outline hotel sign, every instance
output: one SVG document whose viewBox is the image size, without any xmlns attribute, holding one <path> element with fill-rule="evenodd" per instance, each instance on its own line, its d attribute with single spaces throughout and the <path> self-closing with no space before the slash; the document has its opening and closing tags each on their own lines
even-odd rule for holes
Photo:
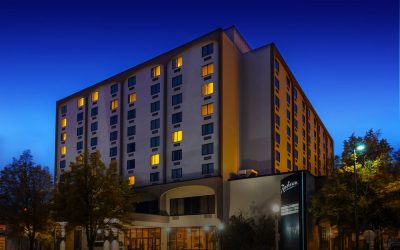
<svg viewBox="0 0 400 250">
<path fill-rule="evenodd" d="M 287 191 L 297 187 L 298 185 L 298 181 L 293 181 L 292 183 L 289 179 L 287 182 L 287 184 L 281 184 L 281 194 L 285 193 Z"/>
</svg>

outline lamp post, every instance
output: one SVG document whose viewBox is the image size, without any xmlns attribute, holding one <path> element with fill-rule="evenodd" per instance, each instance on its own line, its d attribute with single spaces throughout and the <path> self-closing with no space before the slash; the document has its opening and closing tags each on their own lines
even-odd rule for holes
<svg viewBox="0 0 400 250">
<path fill-rule="evenodd" d="M 280 239 L 278 224 L 279 226 L 278 216 L 280 209 L 279 205 L 275 204 L 272 206 L 272 210 L 275 215 L 275 227 L 274 225 L 275 233 L 275 249 L 278 250 L 279 250 L 279 237 Z"/>
<path fill-rule="evenodd" d="M 357 172 L 356 168 L 357 158 L 357 151 L 362 151 L 365 149 L 365 145 L 361 144 L 360 143 L 354 150 L 354 186 L 354 208 L 355 234 L 355 240 L 356 250 L 360 249 L 359 248 L 359 243 L 358 226 L 358 222 L 357 203 L 357 195 L 358 191 L 357 178 Z"/>
</svg>

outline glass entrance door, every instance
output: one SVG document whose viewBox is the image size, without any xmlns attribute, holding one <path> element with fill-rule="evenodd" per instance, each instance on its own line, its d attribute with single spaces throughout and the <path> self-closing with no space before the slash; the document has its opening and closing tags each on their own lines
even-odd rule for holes
<svg viewBox="0 0 400 250">
<path fill-rule="evenodd" d="M 130 228 L 132 229 L 128 229 L 125 233 L 125 245 L 127 250 L 161 250 L 161 229 L 159 228 Z"/>
<path fill-rule="evenodd" d="M 215 243 L 212 237 L 215 228 L 211 227 L 207 230 L 201 227 L 188 227 L 184 228 L 172 228 L 168 236 L 168 242 L 169 250 L 215 250 Z"/>
</svg>

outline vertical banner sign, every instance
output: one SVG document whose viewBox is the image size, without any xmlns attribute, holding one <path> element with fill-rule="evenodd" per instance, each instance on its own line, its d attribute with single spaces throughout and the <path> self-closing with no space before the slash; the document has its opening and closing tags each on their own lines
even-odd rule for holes
<svg viewBox="0 0 400 250">
<path fill-rule="evenodd" d="M 302 193 L 301 184 L 301 173 L 295 173 L 281 180 L 281 225 L 280 229 L 281 241 L 281 249 L 290 250 L 296 250 L 301 249 L 301 221 L 300 223 L 301 215 L 300 217 L 302 201 L 301 200 L 301 191 Z"/>
</svg>

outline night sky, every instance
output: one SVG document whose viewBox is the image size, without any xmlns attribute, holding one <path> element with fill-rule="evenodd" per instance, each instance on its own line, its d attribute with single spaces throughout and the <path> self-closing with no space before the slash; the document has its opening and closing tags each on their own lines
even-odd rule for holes
<svg viewBox="0 0 400 250">
<path fill-rule="evenodd" d="M 1 0 L 0 8 L 0 168 L 17 156 L 25 149 L 31 149 L 36 162 L 48 166 L 53 171 L 54 153 L 55 101 L 71 94 L 220 27 L 225 28 L 235 25 L 253 49 L 274 41 L 335 141 L 335 153 L 340 155 L 343 141 L 353 132 L 361 136 L 370 128 L 381 129 L 382 135 L 396 148 L 400 148 L 399 75 L 399 4 L 397 0 L 357 1 L 240 1 L 230 1 L 224 4 L 211 1 L 170 1 L 143 1 L 139 4 L 134 1 L 125 2 L 113 1 L 106 2 L 96 1 L 77 3 L 70 1 L 54 1 L 50 3 L 35 1 L 29 2 Z"/>
</svg>

